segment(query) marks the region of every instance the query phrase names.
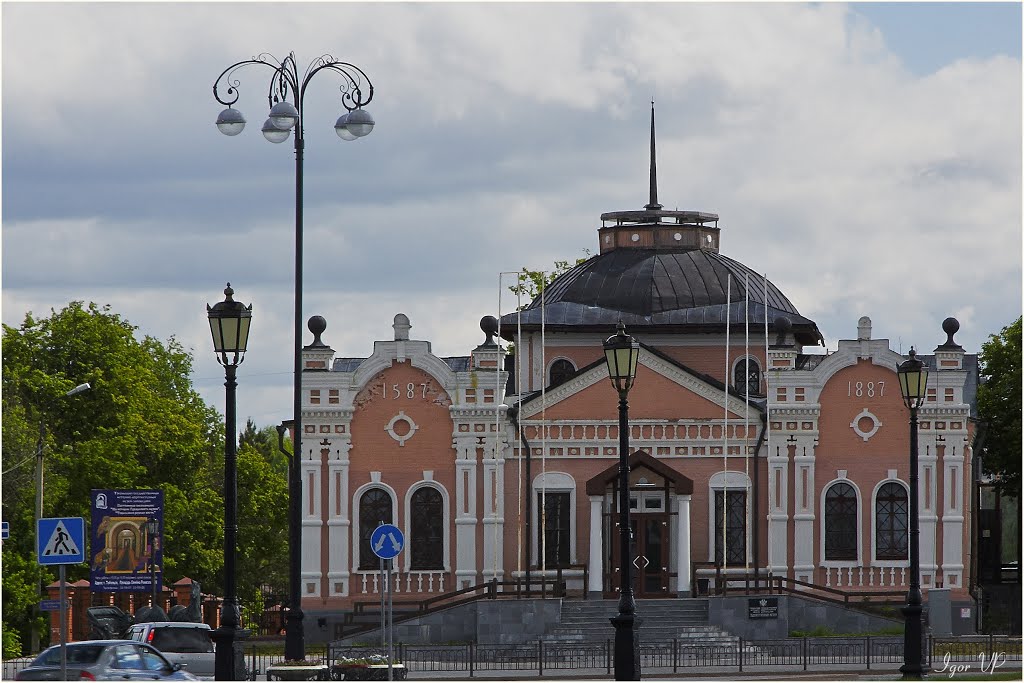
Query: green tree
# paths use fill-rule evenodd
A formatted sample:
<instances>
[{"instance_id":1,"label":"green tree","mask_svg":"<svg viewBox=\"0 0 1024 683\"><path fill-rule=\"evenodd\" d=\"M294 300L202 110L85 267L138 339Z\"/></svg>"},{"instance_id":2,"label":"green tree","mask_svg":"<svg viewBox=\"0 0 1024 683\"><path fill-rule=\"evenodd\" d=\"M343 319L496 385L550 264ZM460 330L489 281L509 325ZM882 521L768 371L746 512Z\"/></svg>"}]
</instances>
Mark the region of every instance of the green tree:
<instances>
[{"instance_id":1,"label":"green tree","mask_svg":"<svg viewBox=\"0 0 1024 683\"><path fill-rule=\"evenodd\" d=\"M584 249L584 256L571 262L567 260L555 260L553 269L548 271L530 270L524 266L520 272L522 276L515 285L509 286L509 290L514 294L521 296L524 301L517 310L521 310L527 307L531 301L537 297L551 282L574 267L588 260L591 256L590 250Z\"/></svg>"},{"instance_id":2,"label":"green tree","mask_svg":"<svg viewBox=\"0 0 1024 683\"><path fill-rule=\"evenodd\" d=\"M288 456L281 452L278 437L277 428L273 426L266 426L259 430L250 417L247 421L245 428L239 435L239 449L247 445L258 451L274 470L287 477L288 467ZM291 454L291 442L286 431L283 441L284 448L287 453Z\"/></svg>"},{"instance_id":3,"label":"green tree","mask_svg":"<svg viewBox=\"0 0 1024 683\"><path fill-rule=\"evenodd\" d=\"M249 623L257 623L264 607L263 592L285 594L288 587L288 501L287 470L282 470L275 466L266 455L249 443L243 443L238 452L238 558L237 569L239 598ZM273 449L277 448L276 431L270 427L274 435Z\"/></svg>"},{"instance_id":4,"label":"green tree","mask_svg":"<svg viewBox=\"0 0 1024 683\"><path fill-rule=\"evenodd\" d=\"M1019 497L1021 480L1022 429L1022 318L1018 317L1016 321L994 334L983 344L979 360L982 383L978 390L978 406L980 418L987 424L987 436L983 462L985 470L993 475L1001 493Z\"/></svg>"},{"instance_id":5,"label":"green tree","mask_svg":"<svg viewBox=\"0 0 1024 683\"><path fill-rule=\"evenodd\" d=\"M21 587L52 581L54 573L34 564L34 463L41 430L45 469L43 516L88 516L91 488L163 489L165 496L165 571L186 573L211 591L220 588L222 523L223 422L217 412L205 404L191 386L192 357L173 337L164 343L150 337L136 338L136 328L106 307L74 302L40 320L28 313L19 327L3 326L3 518L11 523L11 538L3 545L4 632L17 634L26 644L34 615L20 600ZM69 582L88 577L87 564L68 567ZM87 381L92 390L69 398L66 391Z\"/></svg>"}]
</instances>

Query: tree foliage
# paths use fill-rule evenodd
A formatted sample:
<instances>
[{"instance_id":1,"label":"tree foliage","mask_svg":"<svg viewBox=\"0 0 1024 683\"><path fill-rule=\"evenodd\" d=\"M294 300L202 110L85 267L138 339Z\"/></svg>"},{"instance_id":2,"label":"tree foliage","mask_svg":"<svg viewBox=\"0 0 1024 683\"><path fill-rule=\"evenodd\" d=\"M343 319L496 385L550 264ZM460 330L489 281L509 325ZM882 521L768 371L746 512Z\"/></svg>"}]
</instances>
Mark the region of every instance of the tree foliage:
<instances>
[{"instance_id":1,"label":"tree foliage","mask_svg":"<svg viewBox=\"0 0 1024 683\"><path fill-rule=\"evenodd\" d=\"M3 546L3 621L5 657L10 644L27 643L40 582L51 583L56 573L35 563L35 460L41 445L45 469L43 517L90 517L91 489L161 489L164 493L164 577L167 584L186 576L201 582L204 592L221 593L223 562L223 483L224 446L222 417L202 400L191 384L193 356L173 337L164 343L149 336L137 337L136 328L106 307L76 302L39 320L28 313L19 327L3 326L3 520L10 522L11 536ZM274 539L288 527L278 518L287 511L286 477L273 428L268 428L274 437L273 450L249 449L240 454L239 483L240 536L248 545L239 549L258 555L258 562L238 568L239 586L258 584L287 571L286 554L277 551ZM88 577L87 565L68 565L68 582ZM91 390L68 398L68 390L88 381Z\"/></svg>"},{"instance_id":2,"label":"tree foliage","mask_svg":"<svg viewBox=\"0 0 1024 683\"><path fill-rule=\"evenodd\" d=\"M980 417L987 425L987 436L983 461L985 470L994 476L1001 493L1019 497L1021 480L1022 429L1022 317L1015 321L992 336L983 345L979 358L982 380L978 390L978 405Z\"/></svg>"},{"instance_id":3,"label":"tree foliage","mask_svg":"<svg viewBox=\"0 0 1024 683\"><path fill-rule=\"evenodd\" d=\"M533 270L523 267L520 272L521 276L515 285L509 286L509 290L523 300L517 310L521 310L527 307L531 301L537 297L551 282L574 267L588 260L591 256L590 251L585 249L583 256L570 263L568 260L555 260L553 269L547 271Z\"/></svg>"}]
</instances>

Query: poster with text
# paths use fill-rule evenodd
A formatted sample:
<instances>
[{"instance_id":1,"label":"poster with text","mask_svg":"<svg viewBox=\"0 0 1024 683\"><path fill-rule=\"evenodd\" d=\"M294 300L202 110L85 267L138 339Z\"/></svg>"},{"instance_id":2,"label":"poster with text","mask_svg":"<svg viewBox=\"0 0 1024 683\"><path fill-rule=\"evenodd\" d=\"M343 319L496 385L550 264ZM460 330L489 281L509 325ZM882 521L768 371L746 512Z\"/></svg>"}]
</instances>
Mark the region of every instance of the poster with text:
<instances>
[{"instance_id":1,"label":"poster with text","mask_svg":"<svg viewBox=\"0 0 1024 683\"><path fill-rule=\"evenodd\" d=\"M154 583L159 587L162 579L163 492L159 490L95 490L91 491L91 534L90 581L92 591L125 592L150 592Z\"/></svg>"}]
</instances>

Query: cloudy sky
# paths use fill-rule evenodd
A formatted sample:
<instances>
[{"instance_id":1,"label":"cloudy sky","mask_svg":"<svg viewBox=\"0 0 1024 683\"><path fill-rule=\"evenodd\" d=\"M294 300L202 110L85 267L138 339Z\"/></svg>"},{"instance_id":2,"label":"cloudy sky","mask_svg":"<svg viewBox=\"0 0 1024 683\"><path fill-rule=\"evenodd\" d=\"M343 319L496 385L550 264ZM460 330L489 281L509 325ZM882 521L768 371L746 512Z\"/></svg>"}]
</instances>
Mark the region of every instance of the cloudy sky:
<instances>
[{"instance_id":1,"label":"cloudy sky","mask_svg":"<svg viewBox=\"0 0 1024 683\"><path fill-rule=\"evenodd\" d=\"M255 312L249 353L239 373L239 417L273 425L290 416L294 238L294 158L291 142L273 146L262 138L268 69L250 68L237 73L247 129L235 138L218 133L212 83L226 66L265 51L283 57L292 50L303 67L325 52L363 67L375 86L372 135L344 143L331 130L340 111L337 83L328 72L313 78L306 96L305 316L321 314L329 321L324 340L343 356L369 356L374 339L390 339L395 312L410 316L413 338L430 340L437 355L464 355L481 340L479 317L515 308L499 274L595 252L601 212L641 208L647 201L649 106L657 105L659 200L668 208L719 213L723 252L768 275L823 332L830 348L855 335L858 316L871 316L875 335L929 351L944 340L940 321L951 314L962 322L957 341L971 351L1021 313L1021 4L381 3L141 3L4 3L2 7L2 319L9 326L77 300L109 304L146 334L180 339L196 356L195 384L207 401L223 412L223 374L213 357L204 305L221 300L226 280Z\"/></svg>"}]
</instances>

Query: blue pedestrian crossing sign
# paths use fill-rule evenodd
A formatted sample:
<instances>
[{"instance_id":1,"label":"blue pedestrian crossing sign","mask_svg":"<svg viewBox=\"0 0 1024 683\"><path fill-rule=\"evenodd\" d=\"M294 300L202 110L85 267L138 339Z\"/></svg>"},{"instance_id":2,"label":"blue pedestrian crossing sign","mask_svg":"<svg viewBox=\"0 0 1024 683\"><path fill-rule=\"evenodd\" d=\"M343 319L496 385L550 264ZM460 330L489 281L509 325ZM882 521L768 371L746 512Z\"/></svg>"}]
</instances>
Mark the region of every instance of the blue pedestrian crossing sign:
<instances>
[{"instance_id":1,"label":"blue pedestrian crossing sign","mask_svg":"<svg viewBox=\"0 0 1024 683\"><path fill-rule=\"evenodd\" d=\"M371 547L375 555L382 559L391 559L397 556L402 550L404 546L404 536L401 531L397 526L390 524L382 524L375 529L371 536Z\"/></svg>"},{"instance_id":2,"label":"blue pedestrian crossing sign","mask_svg":"<svg viewBox=\"0 0 1024 683\"><path fill-rule=\"evenodd\" d=\"M8 539L10 534L9 529L9 522L3 521L5 522L0 523L0 539L4 540Z\"/></svg>"},{"instance_id":3,"label":"blue pedestrian crossing sign","mask_svg":"<svg viewBox=\"0 0 1024 683\"><path fill-rule=\"evenodd\" d=\"M37 520L37 546L38 564L43 565L77 564L85 562L85 553L84 518L44 518Z\"/></svg>"}]
</instances>

